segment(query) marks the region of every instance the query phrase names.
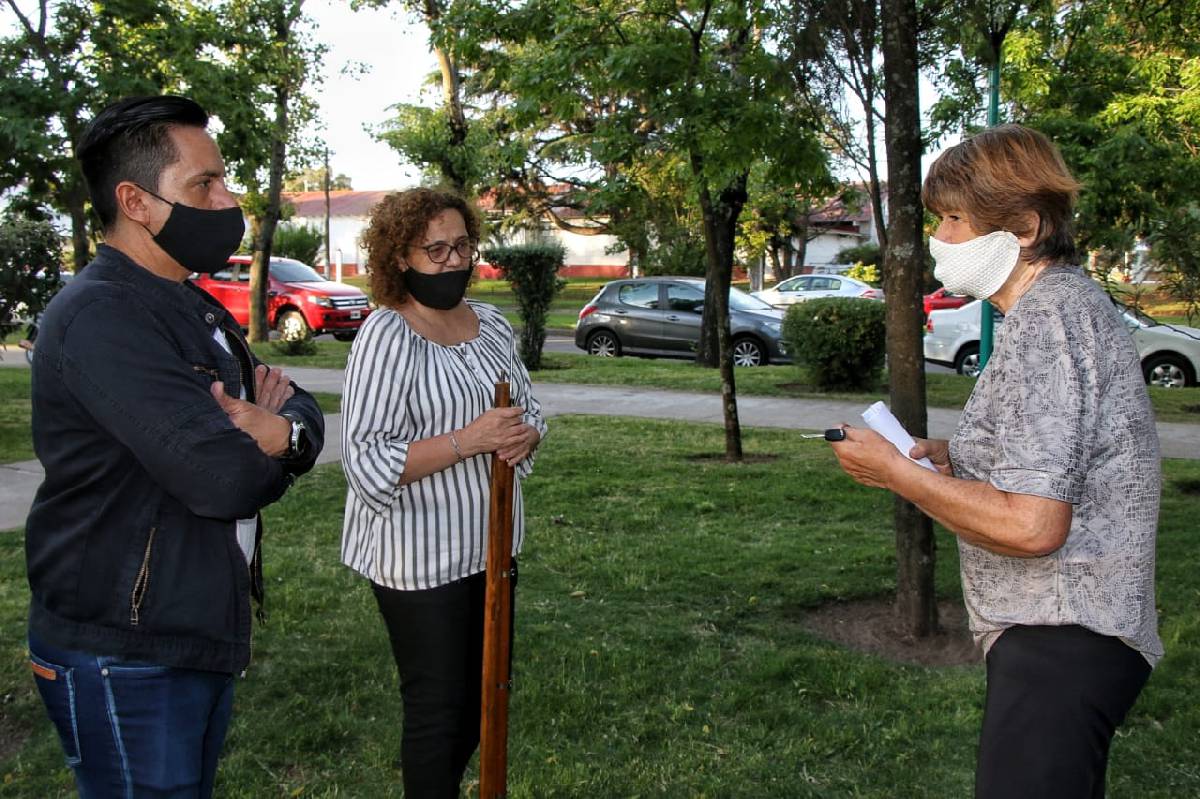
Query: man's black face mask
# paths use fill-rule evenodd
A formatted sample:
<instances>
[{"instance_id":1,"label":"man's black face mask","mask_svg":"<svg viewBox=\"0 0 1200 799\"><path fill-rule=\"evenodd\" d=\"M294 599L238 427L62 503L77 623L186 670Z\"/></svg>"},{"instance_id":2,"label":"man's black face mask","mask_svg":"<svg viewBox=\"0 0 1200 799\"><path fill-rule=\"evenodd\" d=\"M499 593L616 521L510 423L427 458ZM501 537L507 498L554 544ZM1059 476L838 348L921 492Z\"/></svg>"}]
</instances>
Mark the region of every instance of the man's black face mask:
<instances>
[{"instance_id":1,"label":"man's black face mask","mask_svg":"<svg viewBox=\"0 0 1200 799\"><path fill-rule=\"evenodd\" d=\"M240 207L217 210L202 209L168 201L154 192L139 186L144 191L173 207L159 234L151 234L155 243L182 266L193 272L211 274L225 267L229 256L237 250L245 231L245 223Z\"/></svg>"}]
</instances>

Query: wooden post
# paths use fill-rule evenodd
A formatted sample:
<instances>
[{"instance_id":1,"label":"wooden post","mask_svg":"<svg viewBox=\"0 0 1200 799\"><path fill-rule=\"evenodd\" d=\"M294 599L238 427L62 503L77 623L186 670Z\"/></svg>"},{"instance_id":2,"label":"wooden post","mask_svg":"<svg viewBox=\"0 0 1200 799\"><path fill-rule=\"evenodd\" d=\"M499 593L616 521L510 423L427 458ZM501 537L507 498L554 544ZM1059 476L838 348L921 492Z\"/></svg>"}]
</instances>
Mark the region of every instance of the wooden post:
<instances>
[{"instance_id":1,"label":"wooden post","mask_svg":"<svg viewBox=\"0 0 1200 799\"><path fill-rule=\"evenodd\" d=\"M508 706L511 687L510 650L512 631L512 564L514 469L493 453L491 480L484 630L480 749L480 799L501 799L507 795L507 771ZM506 374L495 385L495 407L510 407L510 385Z\"/></svg>"}]
</instances>

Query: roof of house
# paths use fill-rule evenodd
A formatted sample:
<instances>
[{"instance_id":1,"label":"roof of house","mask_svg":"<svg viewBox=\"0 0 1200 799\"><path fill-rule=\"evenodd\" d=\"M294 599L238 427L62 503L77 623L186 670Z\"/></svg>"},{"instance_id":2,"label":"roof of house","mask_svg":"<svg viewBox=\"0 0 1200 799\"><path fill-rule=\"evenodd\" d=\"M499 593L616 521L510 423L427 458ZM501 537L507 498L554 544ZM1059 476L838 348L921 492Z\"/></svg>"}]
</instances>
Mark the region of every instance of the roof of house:
<instances>
[{"instance_id":1,"label":"roof of house","mask_svg":"<svg viewBox=\"0 0 1200 799\"><path fill-rule=\"evenodd\" d=\"M366 218L377 203L392 192L386 191L333 190L329 194L330 217L351 217ZM320 218L325 216L325 193L321 190L307 192L284 192L281 197L295 208L295 216L306 218Z\"/></svg>"}]
</instances>

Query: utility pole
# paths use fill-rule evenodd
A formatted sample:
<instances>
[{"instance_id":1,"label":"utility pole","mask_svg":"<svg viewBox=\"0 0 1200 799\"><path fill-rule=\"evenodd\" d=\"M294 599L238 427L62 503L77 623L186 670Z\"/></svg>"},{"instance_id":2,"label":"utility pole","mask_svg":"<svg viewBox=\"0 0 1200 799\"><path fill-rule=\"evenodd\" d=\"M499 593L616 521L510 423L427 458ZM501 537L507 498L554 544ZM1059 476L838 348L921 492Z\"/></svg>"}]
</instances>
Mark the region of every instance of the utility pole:
<instances>
[{"instance_id":1,"label":"utility pole","mask_svg":"<svg viewBox=\"0 0 1200 799\"><path fill-rule=\"evenodd\" d=\"M324 277L329 278L331 259L331 245L330 241L331 213L330 197L331 181L328 145L324 147L324 182L325 216L324 241L325 247Z\"/></svg>"}]
</instances>

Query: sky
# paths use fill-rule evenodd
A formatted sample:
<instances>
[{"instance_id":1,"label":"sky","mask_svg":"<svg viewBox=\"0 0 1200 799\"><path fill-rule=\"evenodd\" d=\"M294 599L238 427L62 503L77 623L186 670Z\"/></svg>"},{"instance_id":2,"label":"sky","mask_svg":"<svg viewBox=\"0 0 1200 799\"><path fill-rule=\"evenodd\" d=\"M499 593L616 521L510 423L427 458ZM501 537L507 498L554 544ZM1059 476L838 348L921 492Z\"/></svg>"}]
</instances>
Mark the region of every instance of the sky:
<instances>
[{"instance_id":1,"label":"sky","mask_svg":"<svg viewBox=\"0 0 1200 799\"><path fill-rule=\"evenodd\" d=\"M322 130L317 135L329 145L332 174L347 174L356 190L405 188L418 182L419 170L401 164L397 151L375 140L364 127L378 125L389 118L388 106L401 102L417 102L421 97L423 84L438 65L428 46L428 31L393 1L391 9L351 11L349 0L311 0L305 4L306 14L313 19L315 36L330 47L321 69L324 80L317 94L320 102Z\"/></svg>"}]
</instances>

